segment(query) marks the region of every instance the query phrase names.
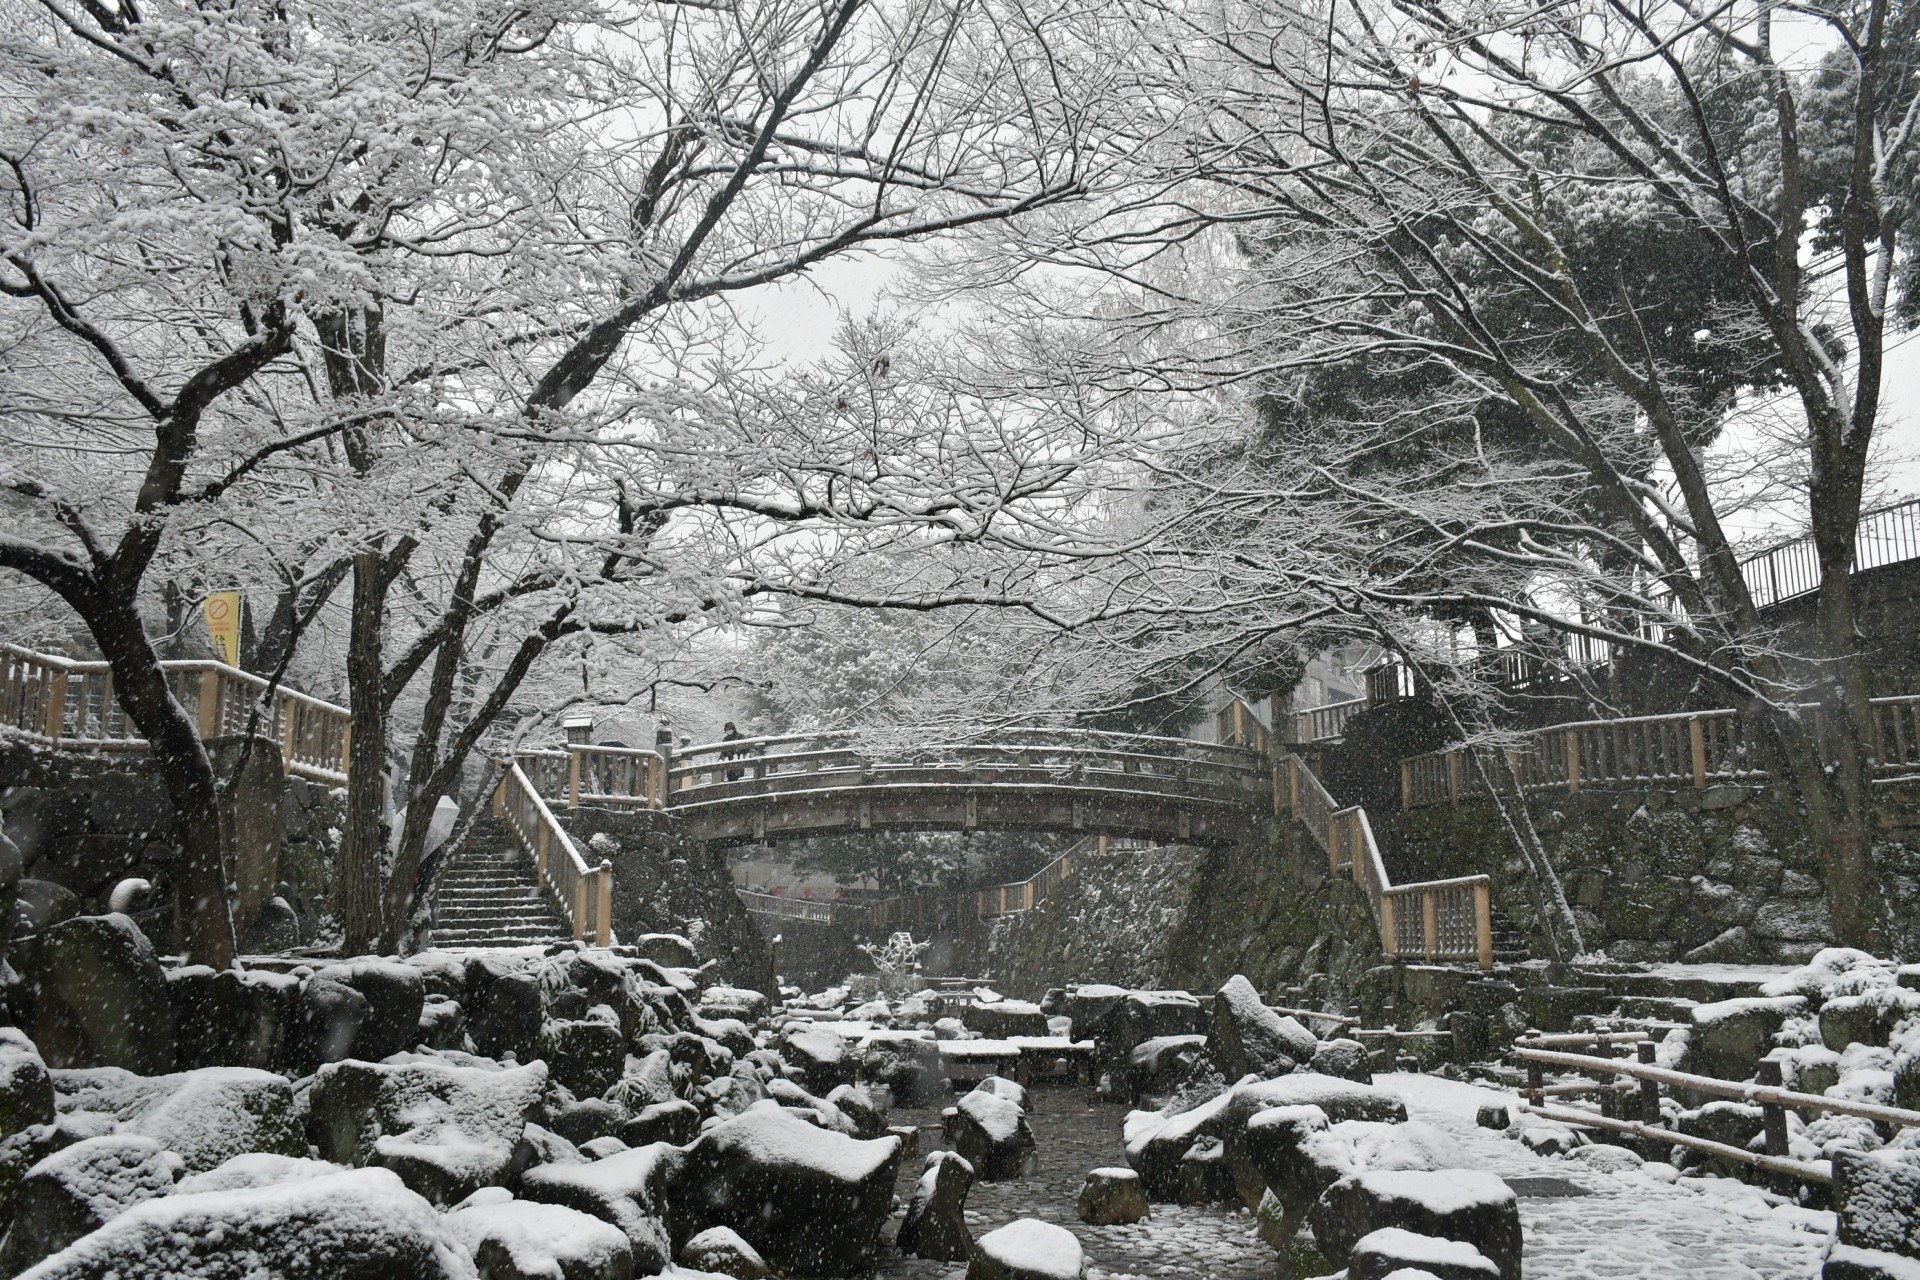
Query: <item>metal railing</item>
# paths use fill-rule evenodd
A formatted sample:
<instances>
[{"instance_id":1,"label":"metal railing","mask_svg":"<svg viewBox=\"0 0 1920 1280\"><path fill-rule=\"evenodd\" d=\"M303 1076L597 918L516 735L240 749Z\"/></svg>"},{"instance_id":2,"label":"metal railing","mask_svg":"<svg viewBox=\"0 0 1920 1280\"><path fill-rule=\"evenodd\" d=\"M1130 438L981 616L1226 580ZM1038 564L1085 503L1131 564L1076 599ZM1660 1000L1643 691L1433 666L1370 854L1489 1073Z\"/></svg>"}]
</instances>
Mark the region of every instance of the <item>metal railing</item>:
<instances>
[{"instance_id":1,"label":"metal railing","mask_svg":"<svg viewBox=\"0 0 1920 1280\"><path fill-rule=\"evenodd\" d=\"M1479 875L1394 886L1388 877L1364 807L1339 807L1299 755L1288 754L1276 769L1276 803L1284 794L1288 811L1305 826L1328 855L1330 875L1351 878L1372 904L1385 956L1473 962L1483 969L1493 968L1490 876Z\"/></svg>"},{"instance_id":2,"label":"metal railing","mask_svg":"<svg viewBox=\"0 0 1920 1280\"><path fill-rule=\"evenodd\" d=\"M539 883L550 892L568 920L575 940L590 940L596 945L607 946L612 938L612 865L604 859L598 867L589 867L521 765L512 762L494 792L493 809L532 860Z\"/></svg>"},{"instance_id":3,"label":"metal railing","mask_svg":"<svg viewBox=\"0 0 1920 1280\"><path fill-rule=\"evenodd\" d=\"M196 724L203 739L252 731L279 741L285 772L336 785L344 783L352 717L345 709L216 661L168 661L160 663L172 693ZM110 667L105 661L76 661L0 643L0 726L18 736L59 749L87 751L143 751L147 745L115 698Z\"/></svg>"},{"instance_id":4,"label":"metal railing","mask_svg":"<svg viewBox=\"0 0 1920 1280\"><path fill-rule=\"evenodd\" d=\"M1577 722L1535 730L1508 753L1523 792L1578 792L1592 786L1691 787L1699 790L1716 783L1738 783L1765 776L1745 718L1733 709ZM1408 758L1401 763L1402 804L1406 809L1453 803L1485 792L1460 748ZM1880 776L1899 775L1920 767L1920 694L1872 699L1874 770Z\"/></svg>"}]
</instances>

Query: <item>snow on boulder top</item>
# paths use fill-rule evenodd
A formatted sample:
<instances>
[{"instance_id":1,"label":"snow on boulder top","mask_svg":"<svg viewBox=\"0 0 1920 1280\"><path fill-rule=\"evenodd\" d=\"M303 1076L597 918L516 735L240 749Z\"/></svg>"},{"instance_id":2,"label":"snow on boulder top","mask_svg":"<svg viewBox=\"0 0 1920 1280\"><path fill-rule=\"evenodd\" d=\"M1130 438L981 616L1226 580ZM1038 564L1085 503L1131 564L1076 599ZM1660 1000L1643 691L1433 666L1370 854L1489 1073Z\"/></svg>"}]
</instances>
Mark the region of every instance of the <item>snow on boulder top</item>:
<instances>
[{"instance_id":1,"label":"snow on boulder top","mask_svg":"<svg viewBox=\"0 0 1920 1280\"><path fill-rule=\"evenodd\" d=\"M1806 965L1763 983L1759 989L1768 996L1798 994L1817 1001L1837 996L1858 994L1878 987L1898 985L1898 971L1893 961L1880 958L1856 949L1835 947L1820 950Z\"/></svg>"},{"instance_id":2,"label":"snow on boulder top","mask_svg":"<svg viewBox=\"0 0 1920 1280\"><path fill-rule=\"evenodd\" d=\"M1072 994L1083 998L1096 999L1119 998L1128 994L1127 988L1107 984L1083 984L1070 988Z\"/></svg>"},{"instance_id":3,"label":"snow on boulder top","mask_svg":"<svg viewBox=\"0 0 1920 1280\"><path fill-rule=\"evenodd\" d=\"M1493 1173L1473 1170L1450 1169L1441 1171L1367 1171L1353 1176L1364 1189L1376 1196L1416 1203L1436 1217L1457 1214L1479 1206L1492 1206L1514 1203L1515 1194L1505 1181Z\"/></svg>"},{"instance_id":4,"label":"snow on boulder top","mask_svg":"<svg viewBox=\"0 0 1920 1280\"><path fill-rule=\"evenodd\" d=\"M1024 1116L1020 1107L1010 1100L991 1093L969 1092L958 1101L957 1108L968 1115L994 1144L1012 1143L1018 1136Z\"/></svg>"},{"instance_id":5,"label":"snow on boulder top","mask_svg":"<svg viewBox=\"0 0 1920 1280\"><path fill-rule=\"evenodd\" d=\"M1694 1006L1688 1011L1696 1027L1709 1027L1727 1020L1753 1014L1765 1014L1784 1017L1800 1012L1807 1002L1801 995L1784 995L1753 997L1740 997Z\"/></svg>"},{"instance_id":6,"label":"snow on boulder top","mask_svg":"<svg viewBox=\"0 0 1920 1280\"><path fill-rule=\"evenodd\" d=\"M345 1172L345 1166L322 1160L257 1152L235 1156L214 1169L181 1178L176 1187L176 1194L228 1191L269 1186Z\"/></svg>"},{"instance_id":7,"label":"snow on boulder top","mask_svg":"<svg viewBox=\"0 0 1920 1280\"><path fill-rule=\"evenodd\" d=\"M1078 1239L1065 1228L1030 1218L1023 1217L979 1238L975 1245L976 1253L1007 1271L1036 1280L1079 1280L1085 1265L1084 1253Z\"/></svg>"},{"instance_id":8,"label":"snow on boulder top","mask_svg":"<svg viewBox=\"0 0 1920 1280\"><path fill-rule=\"evenodd\" d=\"M862 1183L896 1158L902 1142L897 1136L865 1141L824 1130L768 1099L755 1103L737 1117L712 1126L697 1139L697 1145L736 1148L757 1164L798 1165L820 1170L841 1183Z\"/></svg>"},{"instance_id":9,"label":"snow on boulder top","mask_svg":"<svg viewBox=\"0 0 1920 1280\"><path fill-rule=\"evenodd\" d=\"M1423 1272L1430 1270L1458 1276L1482 1273L1491 1280L1497 1280L1499 1268L1471 1243L1424 1235L1388 1226L1363 1236L1353 1247L1349 1265L1358 1264L1364 1255L1375 1255Z\"/></svg>"},{"instance_id":10,"label":"snow on boulder top","mask_svg":"<svg viewBox=\"0 0 1920 1280\"><path fill-rule=\"evenodd\" d=\"M562 1205L508 1199L503 1202L459 1206L443 1219L448 1232L463 1243L489 1275L546 1276L580 1275L601 1276L631 1273L633 1249L624 1231L602 1219Z\"/></svg>"}]
</instances>

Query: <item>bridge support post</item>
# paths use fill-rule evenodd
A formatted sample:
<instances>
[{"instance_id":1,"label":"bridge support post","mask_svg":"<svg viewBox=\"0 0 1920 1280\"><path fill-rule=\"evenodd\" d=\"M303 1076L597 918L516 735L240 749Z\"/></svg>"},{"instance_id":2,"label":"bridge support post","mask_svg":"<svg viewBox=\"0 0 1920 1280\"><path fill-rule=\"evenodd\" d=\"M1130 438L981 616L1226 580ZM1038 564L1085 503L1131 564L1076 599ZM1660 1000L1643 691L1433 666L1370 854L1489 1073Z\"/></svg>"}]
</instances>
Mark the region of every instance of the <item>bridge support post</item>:
<instances>
[{"instance_id":1,"label":"bridge support post","mask_svg":"<svg viewBox=\"0 0 1920 1280\"><path fill-rule=\"evenodd\" d=\"M1697 716L1690 716L1688 722L1693 780L1695 789L1705 789L1707 782L1707 771L1703 721Z\"/></svg>"},{"instance_id":2,"label":"bridge support post","mask_svg":"<svg viewBox=\"0 0 1920 1280\"><path fill-rule=\"evenodd\" d=\"M1474 901L1477 961L1481 970L1491 970L1494 964L1491 919L1491 894L1490 883L1482 882L1473 886Z\"/></svg>"},{"instance_id":3,"label":"bridge support post","mask_svg":"<svg viewBox=\"0 0 1920 1280\"><path fill-rule=\"evenodd\" d=\"M1569 793L1578 795L1580 788L1580 778L1581 764L1579 730L1567 730L1564 741L1565 763Z\"/></svg>"},{"instance_id":4,"label":"bridge support post","mask_svg":"<svg viewBox=\"0 0 1920 1280\"><path fill-rule=\"evenodd\" d=\"M576 750L569 750L568 789L567 803L569 808L579 807L579 803L582 763L582 753Z\"/></svg>"}]
</instances>

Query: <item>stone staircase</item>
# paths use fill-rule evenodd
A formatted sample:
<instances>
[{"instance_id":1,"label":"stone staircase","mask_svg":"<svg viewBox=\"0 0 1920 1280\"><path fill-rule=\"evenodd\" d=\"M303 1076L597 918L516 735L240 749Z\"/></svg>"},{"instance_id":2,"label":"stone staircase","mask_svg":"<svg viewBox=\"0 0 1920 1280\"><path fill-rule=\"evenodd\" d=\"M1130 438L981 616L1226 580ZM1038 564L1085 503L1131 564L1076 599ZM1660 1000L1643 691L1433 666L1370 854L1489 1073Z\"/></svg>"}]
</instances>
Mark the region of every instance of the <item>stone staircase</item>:
<instances>
[{"instance_id":1,"label":"stone staircase","mask_svg":"<svg viewBox=\"0 0 1920 1280\"><path fill-rule=\"evenodd\" d=\"M1526 936L1496 904L1491 908L1490 917L1494 961L1496 965L1522 963L1533 958Z\"/></svg>"},{"instance_id":2,"label":"stone staircase","mask_svg":"<svg viewBox=\"0 0 1920 1280\"><path fill-rule=\"evenodd\" d=\"M453 860L438 876L431 946L444 948L541 945L568 940L572 932L549 893L538 884L532 864L520 854L509 830L490 814L476 823Z\"/></svg>"}]
</instances>

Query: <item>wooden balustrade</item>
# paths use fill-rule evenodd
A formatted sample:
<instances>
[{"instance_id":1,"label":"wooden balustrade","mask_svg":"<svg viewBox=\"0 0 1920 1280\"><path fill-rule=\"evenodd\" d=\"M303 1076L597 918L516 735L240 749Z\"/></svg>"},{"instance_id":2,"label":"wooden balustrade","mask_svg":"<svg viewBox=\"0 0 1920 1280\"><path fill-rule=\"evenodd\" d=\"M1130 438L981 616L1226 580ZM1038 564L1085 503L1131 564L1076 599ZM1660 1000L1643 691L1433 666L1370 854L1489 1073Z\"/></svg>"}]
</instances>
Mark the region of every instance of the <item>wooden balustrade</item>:
<instances>
[{"instance_id":1,"label":"wooden balustrade","mask_svg":"<svg viewBox=\"0 0 1920 1280\"><path fill-rule=\"evenodd\" d=\"M351 718L347 710L215 661L169 661L161 663L172 694L194 721L202 739L251 732L279 741L284 771L334 785L345 782ZM0 644L0 728L59 749L91 751L142 751L147 744L115 699L110 665L97 661L76 661Z\"/></svg>"},{"instance_id":2,"label":"wooden balustrade","mask_svg":"<svg viewBox=\"0 0 1920 1280\"><path fill-rule=\"evenodd\" d=\"M590 806L608 808L663 808L667 800L666 761L656 750L571 743L559 748L527 748L517 752L515 757L541 795L565 807Z\"/></svg>"},{"instance_id":3,"label":"wooden balustrade","mask_svg":"<svg viewBox=\"0 0 1920 1280\"><path fill-rule=\"evenodd\" d=\"M1523 792L1578 792L1585 786L1626 786L1703 789L1717 783L1741 783L1765 776L1747 721L1734 710L1713 711L1578 722L1536 730L1509 753ZM1402 803L1406 809L1454 803L1485 791L1465 752L1457 749L1402 760ZM1920 695L1872 699L1875 773L1892 777L1920 769Z\"/></svg>"},{"instance_id":4,"label":"wooden balustrade","mask_svg":"<svg viewBox=\"0 0 1920 1280\"><path fill-rule=\"evenodd\" d=\"M1217 711L1215 717L1215 741L1220 744L1252 750L1264 754L1268 751L1269 731L1252 707L1237 695L1231 695L1227 704Z\"/></svg>"},{"instance_id":5,"label":"wooden balustrade","mask_svg":"<svg viewBox=\"0 0 1920 1280\"><path fill-rule=\"evenodd\" d=\"M1480 875L1394 886L1387 874L1364 807L1340 808L1299 755L1284 756L1276 780L1276 795L1287 795L1289 811L1315 838L1328 855L1330 875L1352 879L1371 903L1381 936L1383 954L1392 958L1418 958L1427 961L1471 961L1483 969L1493 968L1491 877Z\"/></svg>"},{"instance_id":6,"label":"wooden balustrade","mask_svg":"<svg viewBox=\"0 0 1920 1280\"><path fill-rule=\"evenodd\" d=\"M1290 718L1292 743L1306 743L1337 739L1343 735L1346 723L1355 714L1367 708L1368 702L1365 696L1292 712Z\"/></svg>"},{"instance_id":7,"label":"wooden balustrade","mask_svg":"<svg viewBox=\"0 0 1920 1280\"><path fill-rule=\"evenodd\" d=\"M538 881L552 896L571 925L573 938L606 947L612 939L612 865L604 859L598 867L589 867L521 765L517 761L509 766L494 794L494 813L504 822L533 863Z\"/></svg>"}]
</instances>

